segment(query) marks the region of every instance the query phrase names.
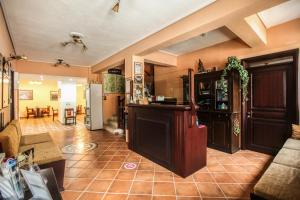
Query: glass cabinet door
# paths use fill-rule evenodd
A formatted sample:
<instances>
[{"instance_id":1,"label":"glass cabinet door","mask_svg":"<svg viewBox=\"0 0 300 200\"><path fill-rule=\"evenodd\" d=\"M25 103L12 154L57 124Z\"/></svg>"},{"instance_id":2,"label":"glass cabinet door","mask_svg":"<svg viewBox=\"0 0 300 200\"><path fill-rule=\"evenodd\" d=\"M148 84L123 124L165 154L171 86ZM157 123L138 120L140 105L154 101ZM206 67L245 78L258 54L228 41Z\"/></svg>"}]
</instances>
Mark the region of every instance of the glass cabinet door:
<instances>
[{"instance_id":1,"label":"glass cabinet door","mask_svg":"<svg viewBox=\"0 0 300 200\"><path fill-rule=\"evenodd\" d=\"M226 92L223 91L221 87L221 82L222 81L219 80L215 81L215 97L216 95L215 104L215 109L218 110L228 110L229 108L229 104L228 91ZM228 80L225 80L225 85L228 89Z\"/></svg>"},{"instance_id":2,"label":"glass cabinet door","mask_svg":"<svg viewBox=\"0 0 300 200\"><path fill-rule=\"evenodd\" d=\"M198 89L199 90L198 93L199 94L197 103L199 107L200 110L210 110L211 106L211 85L212 85L210 81L206 82L199 82Z\"/></svg>"},{"instance_id":3,"label":"glass cabinet door","mask_svg":"<svg viewBox=\"0 0 300 200\"><path fill-rule=\"evenodd\" d=\"M199 82L199 94L202 95L210 95L211 91L211 83L209 82Z\"/></svg>"}]
</instances>

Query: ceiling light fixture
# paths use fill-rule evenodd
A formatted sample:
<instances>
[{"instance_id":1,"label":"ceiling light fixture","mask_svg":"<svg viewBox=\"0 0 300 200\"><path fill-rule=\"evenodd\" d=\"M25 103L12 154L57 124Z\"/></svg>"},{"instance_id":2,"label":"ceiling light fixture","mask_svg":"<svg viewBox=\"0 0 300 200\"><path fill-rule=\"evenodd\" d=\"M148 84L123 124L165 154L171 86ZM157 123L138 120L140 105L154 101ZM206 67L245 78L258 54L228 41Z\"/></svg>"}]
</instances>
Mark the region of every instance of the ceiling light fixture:
<instances>
[{"instance_id":1,"label":"ceiling light fixture","mask_svg":"<svg viewBox=\"0 0 300 200\"><path fill-rule=\"evenodd\" d=\"M81 45L82 47L82 51L86 51L88 49L86 44L84 43L82 39L83 39L84 35L80 33L76 32L71 32L70 34L71 40L69 41L63 42L60 44L64 47L70 44L77 45Z\"/></svg>"},{"instance_id":2,"label":"ceiling light fixture","mask_svg":"<svg viewBox=\"0 0 300 200\"><path fill-rule=\"evenodd\" d=\"M62 59L60 57L58 60L57 58L56 64L55 62L54 66L57 67L61 65L66 66L64 67L69 67L71 66Z\"/></svg>"},{"instance_id":3,"label":"ceiling light fixture","mask_svg":"<svg viewBox=\"0 0 300 200\"><path fill-rule=\"evenodd\" d=\"M4 58L4 63L6 63L13 60L27 60L27 57L24 55L15 55L11 54L10 57L6 58Z\"/></svg>"},{"instance_id":4,"label":"ceiling light fixture","mask_svg":"<svg viewBox=\"0 0 300 200\"><path fill-rule=\"evenodd\" d=\"M120 0L118 0L116 4L113 6L112 11L116 12L117 14L119 12L120 2Z\"/></svg>"}]
</instances>

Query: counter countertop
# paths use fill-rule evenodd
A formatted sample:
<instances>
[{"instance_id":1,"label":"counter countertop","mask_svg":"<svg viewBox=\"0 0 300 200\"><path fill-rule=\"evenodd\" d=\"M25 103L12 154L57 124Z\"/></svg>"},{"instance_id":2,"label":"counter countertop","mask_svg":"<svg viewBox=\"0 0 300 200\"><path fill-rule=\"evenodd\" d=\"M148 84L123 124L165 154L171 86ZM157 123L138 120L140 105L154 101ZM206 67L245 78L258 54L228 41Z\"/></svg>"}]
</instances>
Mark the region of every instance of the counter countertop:
<instances>
[{"instance_id":1,"label":"counter countertop","mask_svg":"<svg viewBox=\"0 0 300 200\"><path fill-rule=\"evenodd\" d=\"M177 110L189 110L192 108L188 105L173 105L157 104L128 104L128 107L138 107L143 108L156 109L160 109Z\"/></svg>"}]
</instances>

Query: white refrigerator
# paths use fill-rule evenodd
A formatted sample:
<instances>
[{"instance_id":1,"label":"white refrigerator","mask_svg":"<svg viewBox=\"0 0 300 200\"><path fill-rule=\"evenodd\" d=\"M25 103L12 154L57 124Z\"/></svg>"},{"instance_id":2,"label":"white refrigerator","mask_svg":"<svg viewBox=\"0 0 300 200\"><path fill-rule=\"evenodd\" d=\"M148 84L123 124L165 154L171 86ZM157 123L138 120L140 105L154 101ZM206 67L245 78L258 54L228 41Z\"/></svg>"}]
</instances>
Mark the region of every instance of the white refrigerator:
<instances>
[{"instance_id":1,"label":"white refrigerator","mask_svg":"<svg viewBox=\"0 0 300 200\"><path fill-rule=\"evenodd\" d=\"M86 127L90 130L94 130L103 129L103 111L102 102L103 104L102 85L100 84L88 84L86 87L85 93L86 101L85 122Z\"/></svg>"}]
</instances>

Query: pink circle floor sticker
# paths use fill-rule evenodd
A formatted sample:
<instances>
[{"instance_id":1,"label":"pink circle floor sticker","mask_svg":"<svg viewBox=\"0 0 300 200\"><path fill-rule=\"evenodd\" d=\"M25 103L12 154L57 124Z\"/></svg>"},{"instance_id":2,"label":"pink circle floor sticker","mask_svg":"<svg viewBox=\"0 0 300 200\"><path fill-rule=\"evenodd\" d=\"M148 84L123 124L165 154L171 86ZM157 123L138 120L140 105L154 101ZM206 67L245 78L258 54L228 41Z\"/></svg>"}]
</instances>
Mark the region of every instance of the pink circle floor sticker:
<instances>
[{"instance_id":1,"label":"pink circle floor sticker","mask_svg":"<svg viewBox=\"0 0 300 200\"><path fill-rule=\"evenodd\" d=\"M137 164L133 163L125 163L124 166L125 169L130 169L128 170L135 169L137 166Z\"/></svg>"}]
</instances>

